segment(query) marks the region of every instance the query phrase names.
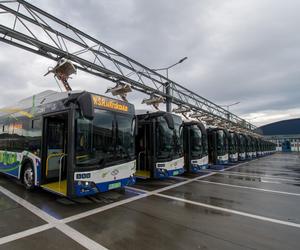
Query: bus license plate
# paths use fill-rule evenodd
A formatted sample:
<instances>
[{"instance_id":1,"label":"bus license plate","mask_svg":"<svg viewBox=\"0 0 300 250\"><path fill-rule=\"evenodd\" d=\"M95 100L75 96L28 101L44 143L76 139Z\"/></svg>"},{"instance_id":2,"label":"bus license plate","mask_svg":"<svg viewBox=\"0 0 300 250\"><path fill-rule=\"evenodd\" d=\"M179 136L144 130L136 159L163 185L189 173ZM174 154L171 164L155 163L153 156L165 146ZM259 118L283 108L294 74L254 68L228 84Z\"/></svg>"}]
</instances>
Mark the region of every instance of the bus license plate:
<instances>
[{"instance_id":1,"label":"bus license plate","mask_svg":"<svg viewBox=\"0 0 300 250\"><path fill-rule=\"evenodd\" d=\"M173 174L174 176L179 174L179 171L174 171Z\"/></svg>"},{"instance_id":2,"label":"bus license plate","mask_svg":"<svg viewBox=\"0 0 300 250\"><path fill-rule=\"evenodd\" d=\"M109 190L114 189L121 187L121 182L119 182L115 183L109 184L108 188Z\"/></svg>"}]
</instances>

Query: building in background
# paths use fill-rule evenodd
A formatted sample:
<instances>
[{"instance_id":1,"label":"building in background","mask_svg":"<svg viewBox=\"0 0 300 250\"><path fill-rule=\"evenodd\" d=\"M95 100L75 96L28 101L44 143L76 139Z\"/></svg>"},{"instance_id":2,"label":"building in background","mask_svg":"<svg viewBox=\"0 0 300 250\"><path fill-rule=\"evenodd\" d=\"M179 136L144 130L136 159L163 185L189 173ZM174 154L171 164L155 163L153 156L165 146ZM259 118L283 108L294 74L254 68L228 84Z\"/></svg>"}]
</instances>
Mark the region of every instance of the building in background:
<instances>
[{"instance_id":1,"label":"building in background","mask_svg":"<svg viewBox=\"0 0 300 250\"><path fill-rule=\"evenodd\" d=\"M283 121L276 122L262 126L257 129L257 131L265 137L265 139L269 140L277 144L276 150L278 151L289 152L300 152L300 118L296 118L298 119L283 120Z\"/></svg>"}]
</instances>

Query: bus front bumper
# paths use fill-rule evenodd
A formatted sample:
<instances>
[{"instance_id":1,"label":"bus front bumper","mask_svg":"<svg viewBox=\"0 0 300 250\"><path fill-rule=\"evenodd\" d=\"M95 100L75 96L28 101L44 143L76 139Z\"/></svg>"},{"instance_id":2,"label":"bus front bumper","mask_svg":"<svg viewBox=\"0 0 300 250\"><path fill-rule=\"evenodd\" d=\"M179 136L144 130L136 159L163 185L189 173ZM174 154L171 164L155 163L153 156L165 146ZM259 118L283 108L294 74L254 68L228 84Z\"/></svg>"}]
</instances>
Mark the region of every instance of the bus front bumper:
<instances>
[{"instance_id":1,"label":"bus front bumper","mask_svg":"<svg viewBox=\"0 0 300 250\"><path fill-rule=\"evenodd\" d=\"M230 162L234 162L234 163L238 161L238 153L234 153L236 154L229 154L229 160Z\"/></svg>"},{"instance_id":2,"label":"bus front bumper","mask_svg":"<svg viewBox=\"0 0 300 250\"><path fill-rule=\"evenodd\" d=\"M189 171L193 173L197 173L204 169L207 169L208 167L208 156L205 156L199 159L195 159L191 160L190 165Z\"/></svg>"},{"instance_id":3,"label":"bus front bumper","mask_svg":"<svg viewBox=\"0 0 300 250\"><path fill-rule=\"evenodd\" d=\"M182 157L166 162L157 162L154 171L154 178L167 178L173 176L179 175L185 172L184 167L184 158Z\"/></svg>"},{"instance_id":4,"label":"bus front bumper","mask_svg":"<svg viewBox=\"0 0 300 250\"><path fill-rule=\"evenodd\" d=\"M247 160L246 159L246 153L245 152L243 153L239 153L238 156L238 160L241 161Z\"/></svg>"},{"instance_id":5,"label":"bus front bumper","mask_svg":"<svg viewBox=\"0 0 300 250\"><path fill-rule=\"evenodd\" d=\"M226 155L220 156L217 157L217 162L216 160L217 165L227 165L229 162L229 157L227 153Z\"/></svg>"},{"instance_id":6,"label":"bus front bumper","mask_svg":"<svg viewBox=\"0 0 300 250\"><path fill-rule=\"evenodd\" d=\"M155 177L160 179L161 178L167 178L172 176L176 176L181 174L185 172L184 168L182 167L183 168L179 168L170 170L158 168L155 171Z\"/></svg>"},{"instance_id":7,"label":"bus front bumper","mask_svg":"<svg viewBox=\"0 0 300 250\"><path fill-rule=\"evenodd\" d=\"M117 180L110 181L101 183L96 183L88 181L75 181L75 194L77 197L91 195L101 192L106 192L117 188L121 188L126 186L135 184L136 180L134 176L130 176L130 177Z\"/></svg>"}]
</instances>

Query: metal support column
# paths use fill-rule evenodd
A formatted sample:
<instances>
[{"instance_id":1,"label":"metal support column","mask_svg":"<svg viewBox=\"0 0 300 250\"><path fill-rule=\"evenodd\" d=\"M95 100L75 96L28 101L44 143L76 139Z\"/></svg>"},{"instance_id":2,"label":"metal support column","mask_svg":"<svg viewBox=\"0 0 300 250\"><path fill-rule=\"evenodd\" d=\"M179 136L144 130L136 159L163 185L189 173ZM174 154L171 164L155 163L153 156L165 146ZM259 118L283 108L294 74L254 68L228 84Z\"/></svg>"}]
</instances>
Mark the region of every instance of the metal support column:
<instances>
[{"instance_id":1,"label":"metal support column","mask_svg":"<svg viewBox=\"0 0 300 250\"><path fill-rule=\"evenodd\" d=\"M172 98L168 97L166 97L166 111L170 113L172 112ZM171 83L167 82L166 85L165 89L166 93L167 96L171 96Z\"/></svg>"}]
</instances>

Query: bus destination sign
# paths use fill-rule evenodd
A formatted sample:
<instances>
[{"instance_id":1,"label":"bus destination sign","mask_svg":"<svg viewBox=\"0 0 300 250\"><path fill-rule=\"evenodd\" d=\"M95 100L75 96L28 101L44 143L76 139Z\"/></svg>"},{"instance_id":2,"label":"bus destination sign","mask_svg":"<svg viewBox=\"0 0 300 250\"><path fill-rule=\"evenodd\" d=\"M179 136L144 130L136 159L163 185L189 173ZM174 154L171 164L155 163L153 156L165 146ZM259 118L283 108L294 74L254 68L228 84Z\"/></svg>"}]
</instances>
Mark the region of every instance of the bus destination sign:
<instances>
[{"instance_id":1,"label":"bus destination sign","mask_svg":"<svg viewBox=\"0 0 300 250\"><path fill-rule=\"evenodd\" d=\"M129 106L124 103L122 103L117 100L107 98L100 96L92 95L94 105L100 107L109 109L118 111L127 112L129 111Z\"/></svg>"}]
</instances>

